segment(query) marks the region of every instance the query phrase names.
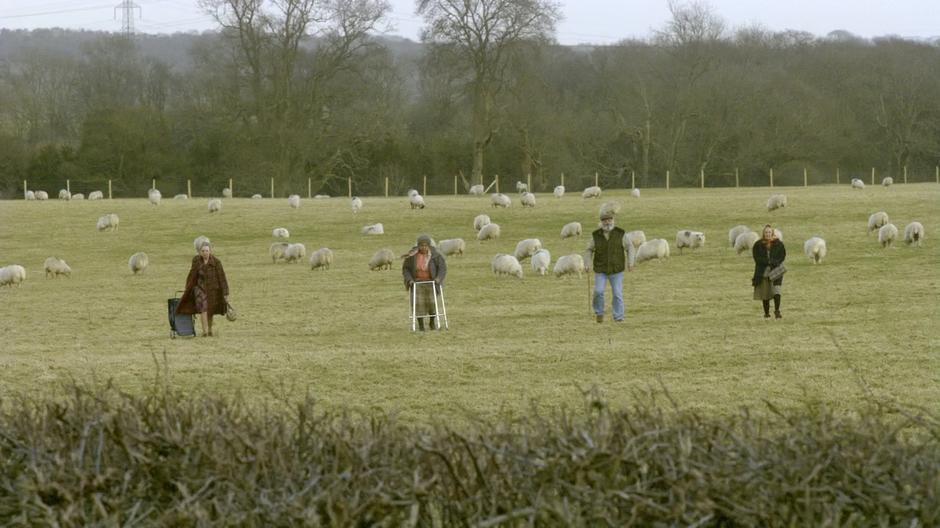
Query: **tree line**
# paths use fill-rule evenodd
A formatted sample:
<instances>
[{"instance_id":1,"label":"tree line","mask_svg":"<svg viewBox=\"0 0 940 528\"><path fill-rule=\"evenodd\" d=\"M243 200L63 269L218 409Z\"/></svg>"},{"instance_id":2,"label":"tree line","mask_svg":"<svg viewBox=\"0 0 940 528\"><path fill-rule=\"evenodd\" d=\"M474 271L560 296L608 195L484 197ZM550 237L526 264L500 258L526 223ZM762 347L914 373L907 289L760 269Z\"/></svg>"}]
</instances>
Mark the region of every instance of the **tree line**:
<instances>
[{"instance_id":1,"label":"tree line","mask_svg":"<svg viewBox=\"0 0 940 528\"><path fill-rule=\"evenodd\" d=\"M387 177L392 192L399 193L427 178L429 189L447 193L457 175L464 189L499 174L504 182L530 179L535 190L550 190L563 172L572 189L593 183L596 172L602 186L660 186L667 170L673 186L698 185L702 171L721 182L737 172L743 185L766 185L768 171L801 168L850 176L876 169L880 175L899 177L907 167L914 181L932 180L940 149L940 44L889 37L867 40L839 31L820 37L796 31L772 32L755 26L731 30L706 4L671 4L672 20L648 38L604 46L559 46L553 39L561 8L551 0L417 0L416 11L426 22L419 46L376 37L390 10L384 0L317 2L313 0L200 0L200 5L217 20L218 31L198 37L178 35L187 45L185 63L148 53L140 38L74 32L75 50L20 45L0 57L0 195L16 197L25 178L33 188L55 191L69 178L74 189L91 190L112 179L116 196L143 196L154 178L166 192L181 192L189 179L196 194L216 194L233 177L242 193L265 192L272 177L278 181L278 194L304 193L311 178L314 192L344 195L349 178L357 195L382 194ZM4 31L0 41L30 41L20 32Z\"/></svg>"}]
</instances>

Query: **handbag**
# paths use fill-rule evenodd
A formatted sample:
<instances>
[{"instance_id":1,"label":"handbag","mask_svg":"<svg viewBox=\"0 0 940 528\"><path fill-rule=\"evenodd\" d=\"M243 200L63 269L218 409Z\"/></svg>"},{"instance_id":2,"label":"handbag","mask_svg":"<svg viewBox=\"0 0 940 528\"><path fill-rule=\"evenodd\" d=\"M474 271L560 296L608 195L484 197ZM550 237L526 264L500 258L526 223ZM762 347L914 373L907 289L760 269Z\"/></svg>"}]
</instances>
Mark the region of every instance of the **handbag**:
<instances>
[{"instance_id":1,"label":"handbag","mask_svg":"<svg viewBox=\"0 0 940 528\"><path fill-rule=\"evenodd\" d=\"M777 280L781 278L787 271L784 264L782 263L777 266L771 269L768 274L768 279L772 282Z\"/></svg>"},{"instance_id":2,"label":"handbag","mask_svg":"<svg viewBox=\"0 0 940 528\"><path fill-rule=\"evenodd\" d=\"M226 308L226 312L225 316L228 321L235 321L237 318L237 314L235 310L231 304L227 302Z\"/></svg>"}]
</instances>

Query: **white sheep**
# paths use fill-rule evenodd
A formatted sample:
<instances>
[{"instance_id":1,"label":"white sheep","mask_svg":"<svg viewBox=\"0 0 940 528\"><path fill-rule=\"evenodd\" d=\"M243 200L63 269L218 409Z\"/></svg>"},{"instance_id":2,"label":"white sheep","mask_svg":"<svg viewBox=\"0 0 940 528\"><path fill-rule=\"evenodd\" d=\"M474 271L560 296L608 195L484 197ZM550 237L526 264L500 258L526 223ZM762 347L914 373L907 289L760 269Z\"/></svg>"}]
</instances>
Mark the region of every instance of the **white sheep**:
<instances>
[{"instance_id":1,"label":"white sheep","mask_svg":"<svg viewBox=\"0 0 940 528\"><path fill-rule=\"evenodd\" d=\"M162 195L160 191L154 188L148 191L148 199L151 204L156 206L160 204L162 197Z\"/></svg>"},{"instance_id":2,"label":"white sheep","mask_svg":"<svg viewBox=\"0 0 940 528\"><path fill-rule=\"evenodd\" d=\"M179 194L174 195L173 199L176 200L188 200L189 198L188 194L181 193Z\"/></svg>"},{"instance_id":3,"label":"white sheep","mask_svg":"<svg viewBox=\"0 0 940 528\"><path fill-rule=\"evenodd\" d=\"M480 214L474 218L474 222L473 224L475 231L479 232L484 226L490 224L491 220L489 216L485 214Z\"/></svg>"},{"instance_id":4,"label":"white sheep","mask_svg":"<svg viewBox=\"0 0 940 528\"><path fill-rule=\"evenodd\" d=\"M222 197L225 198L232 198L232 190L227 187L222 189Z\"/></svg>"},{"instance_id":5,"label":"white sheep","mask_svg":"<svg viewBox=\"0 0 940 528\"><path fill-rule=\"evenodd\" d=\"M746 232L739 234L735 241L734 246L735 251L739 255L752 249L754 244L760 239L760 235L753 231L746 231Z\"/></svg>"},{"instance_id":6,"label":"white sheep","mask_svg":"<svg viewBox=\"0 0 940 528\"><path fill-rule=\"evenodd\" d=\"M330 197L330 195L326 194L317 194L312 198L317 199L329 199Z\"/></svg>"},{"instance_id":7,"label":"white sheep","mask_svg":"<svg viewBox=\"0 0 940 528\"><path fill-rule=\"evenodd\" d=\"M39 191L35 191L34 196L35 199L40 201L44 201L48 200L48 194L47 192L42 190L37 190ZM33 191L28 191L31 192Z\"/></svg>"},{"instance_id":8,"label":"white sheep","mask_svg":"<svg viewBox=\"0 0 940 528\"><path fill-rule=\"evenodd\" d=\"M26 271L24 267L19 265L10 265L0 268L0 286L17 286L26 279Z\"/></svg>"},{"instance_id":9,"label":"white sheep","mask_svg":"<svg viewBox=\"0 0 940 528\"><path fill-rule=\"evenodd\" d=\"M704 246L706 239L705 234L702 232L687 230L679 230L676 235L676 245L679 250L681 255L683 248L691 248L693 251L698 248Z\"/></svg>"},{"instance_id":10,"label":"white sheep","mask_svg":"<svg viewBox=\"0 0 940 528\"><path fill-rule=\"evenodd\" d=\"M455 255L462 256L465 250L466 245L464 239L460 238L453 239L447 239L440 242L438 249L440 253L446 256Z\"/></svg>"},{"instance_id":11,"label":"white sheep","mask_svg":"<svg viewBox=\"0 0 940 528\"><path fill-rule=\"evenodd\" d=\"M425 209L425 202L423 197L416 192L409 197L410 206L412 210L417 209Z\"/></svg>"},{"instance_id":12,"label":"white sheep","mask_svg":"<svg viewBox=\"0 0 940 528\"><path fill-rule=\"evenodd\" d=\"M471 186L469 190L469 194L475 196L481 196L484 194L485 190L483 185L481 184L476 184Z\"/></svg>"},{"instance_id":13,"label":"white sheep","mask_svg":"<svg viewBox=\"0 0 940 528\"><path fill-rule=\"evenodd\" d=\"M864 189L865 185L863 181L861 179L857 178L852 178L851 183L851 187L854 189Z\"/></svg>"},{"instance_id":14,"label":"white sheep","mask_svg":"<svg viewBox=\"0 0 940 528\"><path fill-rule=\"evenodd\" d=\"M495 193L491 195L491 205L494 207L498 207L507 208L511 206L511 199L507 195L500 193Z\"/></svg>"},{"instance_id":15,"label":"white sheep","mask_svg":"<svg viewBox=\"0 0 940 528\"><path fill-rule=\"evenodd\" d=\"M520 181L517 181L515 185L518 194L519 193L524 193L528 191L528 186L527 184Z\"/></svg>"},{"instance_id":16,"label":"white sheep","mask_svg":"<svg viewBox=\"0 0 940 528\"><path fill-rule=\"evenodd\" d=\"M85 200L85 195L82 193L74 193L71 198L72 201L80 201Z\"/></svg>"},{"instance_id":17,"label":"white sheep","mask_svg":"<svg viewBox=\"0 0 940 528\"><path fill-rule=\"evenodd\" d=\"M603 218L609 215L615 215L620 212L622 206L620 202L613 201L609 201L602 204L599 208L599 213L598 211L599 218Z\"/></svg>"},{"instance_id":18,"label":"white sheep","mask_svg":"<svg viewBox=\"0 0 940 528\"><path fill-rule=\"evenodd\" d=\"M112 231L117 231L119 224L119 219L118 215L114 213L110 213L102 216L98 218L97 225L97 231L103 231L107 230Z\"/></svg>"},{"instance_id":19,"label":"white sheep","mask_svg":"<svg viewBox=\"0 0 940 528\"><path fill-rule=\"evenodd\" d=\"M353 214L357 213L362 209L363 205L363 204L362 200L358 197L353 197L351 201L351 207Z\"/></svg>"},{"instance_id":20,"label":"white sheep","mask_svg":"<svg viewBox=\"0 0 940 528\"><path fill-rule=\"evenodd\" d=\"M912 244L920 247L925 234L924 226L919 222L913 221L906 226L904 232L904 240L907 245L911 245Z\"/></svg>"},{"instance_id":21,"label":"white sheep","mask_svg":"<svg viewBox=\"0 0 940 528\"><path fill-rule=\"evenodd\" d=\"M735 247L735 243L739 235L746 232L750 231L749 227L745 225L736 225L729 230L728 238L730 247Z\"/></svg>"},{"instance_id":22,"label":"white sheep","mask_svg":"<svg viewBox=\"0 0 940 528\"><path fill-rule=\"evenodd\" d=\"M529 192L525 192L521 195L520 202L524 208L529 207L535 208L536 204L536 198L534 194Z\"/></svg>"},{"instance_id":23,"label":"white sheep","mask_svg":"<svg viewBox=\"0 0 940 528\"><path fill-rule=\"evenodd\" d=\"M293 194L288 197L288 205L292 208L296 209L300 207L301 203L301 199L299 195Z\"/></svg>"},{"instance_id":24,"label":"white sheep","mask_svg":"<svg viewBox=\"0 0 940 528\"><path fill-rule=\"evenodd\" d=\"M71 196L71 194L68 190L64 189L60 189L59 193L58 194L58 198L62 200L70 200Z\"/></svg>"},{"instance_id":25,"label":"white sheep","mask_svg":"<svg viewBox=\"0 0 940 528\"><path fill-rule=\"evenodd\" d=\"M198 254L202 247L207 244L212 245L210 240L207 236L201 235L194 239L193 245L196 252Z\"/></svg>"},{"instance_id":26,"label":"white sheep","mask_svg":"<svg viewBox=\"0 0 940 528\"><path fill-rule=\"evenodd\" d=\"M642 244L637 250L635 259L638 264L648 260L657 259L662 260L667 259L670 255L670 250L668 242L663 239L652 239Z\"/></svg>"},{"instance_id":27,"label":"white sheep","mask_svg":"<svg viewBox=\"0 0 940 528\"><path fill-rule=\"evenodd\" d=\"M889 218L887 213L883 211L879 211L869 216L868 223L868 231L869 235L872 231L874 231L889 223Z\"/></svg>"},{"instance_id":28,"label":"white sheep","mask_svg":"<svg viewBox=\"0 0 940 528\"><path fill-rule=\"evenodd\" d=\"M885 187L891 186L893 183L893 178L891 177L884 177L882 181L882 185Z\"/></svg>"},{"instance_id":29,"label":"white sheep","mask_svg":"<svg viewBox=\"0 0 940 528\"><path fill-rule=\"evenodd\" d=\"M894 224L888 223L880 228L878 234L878 242L881 244L882 248L886 248L892 245L898 234L898 229Z\"/></svg>"},{"instance_id":30,"label":"white sheep","mask_svg":"<svg viewBox=\"0 0 940 528\"><path fill-rule=\"evenodd\" d=\"M143 252L137 252L130 257L128 261L128 265L133 274L137 274L142 272L148 267L149 263L149 258L147 254Z\"/></svg>"},{"instance_id":31,"label":"white sheep","mask_svg":"<svg viewBox=\"0 0 940 528\"><path fill-rule=\"evenodd\" d=\"M559 185L554 188L553 193L554 197L557 198L561 198L564 196L565 192L565 186L561 185Z\"/></svg>"},{"instance_id":32,"label":"white sheep","mask_svg":"<svg viewBox=\"0 0 940 528\"><path fill-rule=\"evenodd\" d=\"M520 262L513 256L500 253L493 258L491 264L492 270L495 275L511 275L521 279L523 278L523 272Z\"/></svg>"},{"instance_id":33,"label":"white sheep","mask_svg":"<svg viewBox=\"0 0 940 528\"><path fill-rule=\"evenodd\" d=\"M582 226L580 222L571 222L563 226L560 236L563 239L580 236L582 235Z\"/></svg>"},{"instance_id":34,"label":"white sheep","mask_svg":"<svg viewBox=\"0 0 940 528\"><path fill-rule=\"evenodd\" d=\"M498 239L500 235L500 226L494 223L490 223L483 226L478 233L477 238L479 241L492 240Z\"/></svg>"},{"instance_id":35,"label":"white sheep","mask_svg":"<svg viewBox=\"0 0 940 528\"><path fill-rule=\"evenodd\" d=\"M817 235L805 241L804 246L804 254L815 264L820 264L827 254L827 246L825 240Z\"/></svg>"},{"instance_id":36,"label":"white sheep","mask_svg":"<svg viewBox=\"0 0 940 528\"><path fill-rule=\"evenodd\" d=\"M31 190L27 190L25 194L25 200L29 201L36 200L36 192L35 192Z\"/></svg>"},{"instance_id":37,"label":"white sheep","mask_svg":"<svg viewBox=\"0 0 940 528\"><path fill-rule=\"evenodd\" d=\"M256 194L258 193L254 194L251 197L252 200L260 200L263 198L261 194Z\"/></svg>"},{"instance_id":38,"label":"white sheep","mask_svg":"<svg viewBox=\"0 0 940 528\"><path fill-rule=\"evenodd\" d=\"M366 235L380 235L384 234L384 227L382 223L374 223L376 224L365 225L361 230L361 234Z\"/></svg>"},{"instance_id":39,"label":"white sheep","mask_svg":"<svg viewBox=\"0 0 940 528\"><path fill-rule=\"evenodd\" d=\"M370 271L383 270L390 270L395 257L394 253L388 249L382 249L375 253L371 259L370 259L368 264Z\"/></svg>"},{"instance_id":40,"label":"white sheep","mask_svg":"<svg viewBox=\"0 0 940 528\"><path fill-rule=\"evenodd\" d=\"M548 272L551 260L551 255L549 251L545 249L541 249L532 255L531 264L534 274L545 276Z\"/></svg>"},{"instance_id":41,"label":"white sheep","mask_svg":"<svg viewBox=\"0 0 940 528\"><path fill-rule=\"evenodd\" d=\"M419 192L415 189L409 189L407 192L407 196L410 198L416 195L419 195Z\"/></svg>"},{"instance_id":42,"label":"white sheep","mask_svg":"<svg viewBox=\"0 0 940 528\"><path fill-rule=\"evenodd\" d=\"M207 205L209 213L213 213L220 212L222 208L222 200L215 198L209 200Z\"/></svg>"},{"instance_id":43,"label":"white sheep","mask_svg":"<svg viewBox=\"0 0 940 528\"><path fill-rule=\"evenodd\" d=\"M298 261L300 261L306 257L306 249L304 244L300 243L293 243L288 245L284 252L284 258L287 263L292 263Z\"/></svg>"},{"instance_id":44,"label":"white sheep","mask_svg":"<svg viewBox=\"0 0 940 528\"><path fill-rule=\"evenodd\" d=\"M786 195L780 194L772 194L768 199L766 205L768 211L773 211L777 209L786 207L787 203L787 199Z\"/></svg>"},{"instance_id":45,"label":"white sheep","mask_svg":"<svg viewBox=\"0 0 940 528\"><path fill-rule=\"evenodd\" d=\"M589 198L600 198L602 192L599 186L591 186L584 189L582 193L582 198L586 199Z\"/></svg>"},{"instance_id":46,"label":"white sheep","mask_svg":"<svg viewBox=\"0 0 940 528\"><path fill-rule=\"evenodd\" d=\"M311 254L309 261L312 270L317 269L329 269L333 262L334 255L331 249L323 247L319 249Z\"/></svg>"},{"instance_id":47,"label":"white sheep","mask_svg":"<svg viewBox=\"0 0 940 528\"><path fill-rule=\"evenodd\" d=\"M276 238L284 238L286 239L290 237L289 231L285 228L281 227L277 227L272 230L272 236Z\"/></svg>"},{"instance_id":48,"label":"white sheep","mask_svg":"<svg viewBox=\"0 0 940 528\"><path fill-rule=\"evenodd\" d=\"M517 244L514 254L517 260L521 261L529 257L542 248L542 245L540 240L536 238L524 239Z\"/></svg>"},{"instance_id":49,"label":"white sheep","mask_svg":"<svg viewBox=\"0 0 940 528\"><path fill-rule=\"evenodd\" d=\"M642 244L646 242L646 238L645 233L641 230L636 230L625 233L622 240L623 246L628 256L628 268L633 269L636 264L636 255L639 248Z\"/></svg>"},{"instance_id":50,"label":"white sheep","mask_svg":"<svg viewBox=\"0 0 940 528\"><path fill-rule=\"evenodd\" d=\"M44 269L46 278L53 277L51 278L56 278L61 274L70 278L72 270L65 261L56 257L48 257L44 262Z\"/></svg>"},{"instance_id":51,"label":"white sheep","mask_svg":"<svg viewBox=\"0 0 940 528\"><path fill-rule=\"evenodd\" d=\"M640 196L641 194L639 189L637 188L633 188L631 192L631 196L634 198L640 198Z\"/></svg>"},{"instance_id":52,"label":"white sheep","mask_svg":"<svg viewBox=\"0 0 940 528\"><path fill-rule=\"evenodd\" d=\"M89 201L90 200L99 200L103 199L103 195L102 191L95 190L97 191L91 191L88 196Z\"/></svg>"},{"instance_id":53,"label":"white sheep","mask_svg":"<svg viewBox=\"0 0 940 528\"><path fill-rule=\"evenodd\" d=\"M579 254L571 254L560 257L556 262L552 273L557 277L577 274L578 278L581 278L585 270L584 258Z\"/></svg>"},{"instance_id":54,"label":"white sheep","mask_svg":"<svg viewBox=\"0 0 940 528\"><path fill-rule=\"evenodd\" d=\"M285 259L285 254L287 249L290 244L285 242L277 242L270 245L269 250L269 254L272 260L272 264L276 264L278 260L282 260Z\"/></svg>"}]
</instances>

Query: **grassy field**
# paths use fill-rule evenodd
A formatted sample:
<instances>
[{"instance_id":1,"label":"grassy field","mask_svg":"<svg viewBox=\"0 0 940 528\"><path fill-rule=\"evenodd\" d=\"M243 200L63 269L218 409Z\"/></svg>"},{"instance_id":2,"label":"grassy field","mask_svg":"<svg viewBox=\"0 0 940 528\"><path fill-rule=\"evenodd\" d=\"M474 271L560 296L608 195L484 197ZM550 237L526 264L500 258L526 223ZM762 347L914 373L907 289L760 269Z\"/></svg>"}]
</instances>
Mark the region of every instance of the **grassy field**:
<instances>
[{"instance_id":1,"label":"grassy field","mask_svg":"<svg viewBox=\"0 0 940 528\"><path fill-rule=\"evenodd\" d=\"M107 381L134 392L153 384L165 354L170 384L189 393L241 393L253 400L298 397L309 391L325 405L396 412L409 421L459 420L537 405L580 407L581 389L596 385L614 405L628 403L637 391L664 386L682 406L708 413L730 413L742 405L759 407L765 398L784 408L825 403L838 409L854 409L866 393L940 411L939 298L940 185L912 184L852 191L847 185L773 189L788 194L789 207L768 214L764 207L770 188L645 190L641 199L631 199L625 191L606 192L600 201L540 194L537 208L490 209L488 198L429 196L426 210L410 211L406 198L365 198L363 211L354 216L346 198L307 200L295 211L285 200L228 199L221 214L209 215L204 198L150 205L144 199L89 202L0 202L0 265L22 264L30 276L19 288L0 288L0 393L58 397L68 379ZM495 252L511 252L520 239L539 236L554 258L583 250L602 201L614 199L624 203L617 225L671 241L674 253L669 261L643 264L626 278L627 323L594 324L588 308L588 280L536 277L524 261L525 279L494 278L488 265ZM461 237L468 241L465 256L448 258L447 303L451 329L443 333L411 334L401 272L369 272L366 263L378 248L404 253L422 231L438 239ZM170 340L165 301L183 286L197 235L208 235L226 268L239 321L216 320L220 337ZM756 229L768 221L782 229L789 253L781 321L763 320L759 302L751 300L752 259L728 248L727 229L742 222ZM272 265L268 255L272 227L283 226L311 252L324 245L336 252L330 271L311 271L307 265ZM913 219L923 223L928 234L924 247L880 249L875 235L866 235L867 217L884 209L901 231ZM476 243L471 220L483 211L503 227L501 240ZM675 232L683 227L705 231L705 248L682 256L674 247ZM802 254L802 242L816 234L828 240L829 257L815 267ZM43 279L42 261L53 254L66 260L74 270L72 279ZM94 229L97 217L111 211L121 216L120 231L101 234ZM150 254L150 269L132 277L126 261L137 250ZM559 240L560 226L577 219L587 231L579 240ZM373 221L385 224L385 236L361 237L358 228Z\"/></svg>"}]
</instances>

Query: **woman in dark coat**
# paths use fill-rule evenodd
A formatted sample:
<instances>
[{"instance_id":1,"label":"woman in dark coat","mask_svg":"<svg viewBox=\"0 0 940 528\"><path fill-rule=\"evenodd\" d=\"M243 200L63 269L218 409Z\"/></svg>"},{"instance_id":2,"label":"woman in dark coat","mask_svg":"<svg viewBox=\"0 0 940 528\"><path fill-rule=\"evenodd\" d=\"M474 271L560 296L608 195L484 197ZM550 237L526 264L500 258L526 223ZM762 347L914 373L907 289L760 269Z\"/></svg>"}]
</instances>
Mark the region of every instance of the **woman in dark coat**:
<instances>
[{"instance_id":1,"label":"woman in dark coat","mask_svg":"<svg viewBox=\"0 0 940 528\"><path fill-rule=\"evenodd\" d=\"M203 332L203 336L212 336L212 321L213 315L224 315L227 309L229 289L225 273L221 262L213 255L209 243L204 243L199 250L199 254L193 258L191 268L186 281L185 291L177 307L177 313L184 314L199 314Z\"/></svg>"},{"instance_id":2,"label":"woman in dark coat","mask_svg":"<svg viewBox=\"0 0 940 528\"><path fill-rule=\"evenodd\" d=\"M752 284L754 288L754 299L762 301L765 319L770 317L769 309L770 299L774 301L776 319L783 318L780 311L782 280L782 276L771 282L768 276L770 270L783 263L786 257L786 252L783 242L776 237L772 226L768 224L764 226L761 239L755 243L752 249L752 254L755 264L754 273L752 277Z\"/></svg>"},{"instance_id":3,"label":"woman in dark coat","mask_svg":"<svg viewBox=\"0 0 940 528\"><path fill-rule=\"evenodd\" d=\"M416 246L404 256L402 271L405 287L409 292L418 287L414 292L415 298L415 313L419 330L425 331L425 319L427 319L429 329L440 328L440 323L437 319L437 315L434 294L429 284L415 285L416 282L434 281L438 287L442 286L447 270L445 258L436 249L431 246L431 237L427 235L419 235ZM438 288L438 304L443 302Z\"/></svg>"}]
</instances>

